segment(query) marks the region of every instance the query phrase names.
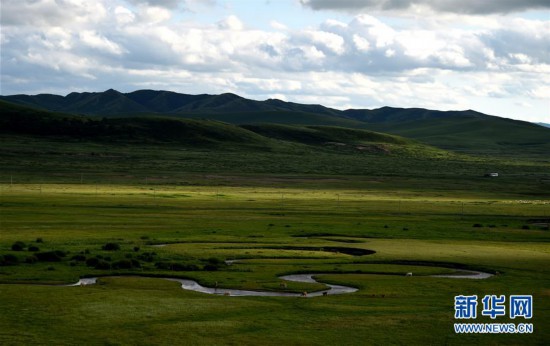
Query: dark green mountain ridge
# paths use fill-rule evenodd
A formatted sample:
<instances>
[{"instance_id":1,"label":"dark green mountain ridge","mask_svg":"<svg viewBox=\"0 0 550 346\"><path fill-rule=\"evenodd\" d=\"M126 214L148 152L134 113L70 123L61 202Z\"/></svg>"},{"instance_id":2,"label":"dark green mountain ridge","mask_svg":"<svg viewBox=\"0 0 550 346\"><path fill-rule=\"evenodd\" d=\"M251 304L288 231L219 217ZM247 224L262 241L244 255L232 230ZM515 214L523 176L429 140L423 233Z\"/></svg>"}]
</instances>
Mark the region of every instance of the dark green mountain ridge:
<instances>
[{"instance_id":1,"label":"dark green mountain ridge","mask_svg":"<svg viewBox=\"0 0 550 346\"><path fill-rule=\"evenodd\" d=\"M140 90L124 94L112 89L103 92L89 93L71 93L64 97L59 95L41 94L33 96L25 95L0 96L3 100L23 105L55 111L90 115L115 116L144 113L170 114L172 115L190 113L198 114L256 112L289 111L338 116L340 111L334 110L318 105L304 105L276 100L259 101L251 100L229 93L218 95L203 94L199 95L189 95L166 91Z\"/></svg>"},{"instance_id":2,"label":"dark green mountain ridge","mask_svg":"<svg viewBox=\"0 0 550 346\"><path fill-rule=\"evenodd\" d=\"M3 100L18 104L55 111L87 115L116 116L147 114L159 114L184 116L193 115L207 115L220 114L289 112L299 114L311 114L356 120L363 122L390 122L449 117L475 115L479 117L490 117L487 115L472 111L435 111L417 108L407 109L387 107L372 110L362 109L351 109L343 111L318 105L302 104L273 99L262 101L250 100L231 93L216 95L203 94L197 95L182 94L168 91L140 90L128 93L123 93L110 89L104 92L95 92L71 93L66 96L62 96L49 94L0 96Z\"/></svg>"},{"instance_id":3,"label":"dark green mountain ridge","mask_svg":"<svg viewBox=\"0 0 550 346\"><path fill-rule=\"evenodd\" d=\"M359 153L365 151L370 153L387 155L425 152L426 156L437 155L447 155L444 151L401 137L359 129L329 126L307 126L272 124L238 125L225 123L215 120L178 118L158 116L146 117L99 118L51 112L0 101L0 134L13 135L36 136L44 138L60 138L126 144L130 143L175 144L186 146L227 149L233 147L263 150L275 150L296 149L296 145L306 148L313 146L323 150Z\"/></svg>"},{"instance_id":4,"label":"dark green mountain ridge","mask_svg":"<svg viewBox=\"0 0 550 346\"><path fill-rule=\"evenodd\" d=\"M238 174L326 176L337 175L399 177L407 187L411 178L420 179L417 183L431 186L433 178L454 181L461 176L460 184L480 183L494 185L495 190L501 189L501 179L516 180L518 172L529 181L541 181L547 173L548 157L544 156L536 161L519 157L510 160L506 158L485 158L458 154L403 137L364 129L336 126L256 123L239 125L208 119L192 119L160 115L115 117L84 116L43 110L0 101L0 178L10 182L13 175L17 181L36 182L53 181L68 182L85 175L90 179L106 179L110 181L135 182L147 176L186 184L190 173L199 181L210 180L204 174ZM502 177L495 181L485 183L484 172L500 172ZM272 184L268 178L262 184Z\"/></svg>"},{"instance_id":5,"label":"dark green mountain ridge","mask_svg":"<svg viewBox=\"0 0 550 346\"><path fill-rule=\"evenodd\" d=\"M261 101L251 100L229 93L218 95L190 95L167 91L140 90L124 94L111 89L104 92L88 93L71 93L65 96L42 94L32 96L24 95L0 96L0 100L49 111L111 118L144 116L153 117L170 117L215 120L239 125L264 123L313 126L322 125L371 130L394 134L414 139L448 150L477 154L515 156L545 156L550 150L550 129L531 123L492 116L471 110L459 111L439 111L417 108L402 108L384 107L377 109L350 109L342 111L318 105L308 105L272 99Z\"/></svg>"}]
</instances>

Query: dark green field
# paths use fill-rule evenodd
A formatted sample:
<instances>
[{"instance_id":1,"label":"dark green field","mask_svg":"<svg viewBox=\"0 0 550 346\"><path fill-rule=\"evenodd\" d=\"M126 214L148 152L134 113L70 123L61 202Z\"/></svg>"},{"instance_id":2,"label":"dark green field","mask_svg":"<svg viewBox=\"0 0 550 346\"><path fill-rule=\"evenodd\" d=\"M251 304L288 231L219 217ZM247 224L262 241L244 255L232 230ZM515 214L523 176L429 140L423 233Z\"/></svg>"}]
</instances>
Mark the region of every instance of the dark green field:
<instances>
[{"instance_id":1,"label":"dark green field","mask_svg":"<svg viewBox=\"0 0 550 346\"><path fill-rule=\"evenodd\" d=\"M550 230L550 164L547 157L532 149L522 156L520 144L513 144L516 150L501 156L467 155L458 148L435 147L410 139L363 130L337 127L260 124L240 126L211 121L149 118L94 119L17 109L2 119L0 160L0 345L52 344L59 345L88 344L115 345L154 344L314 345L321 344L475 344L546 345L550 339ZM474 294L481 298L485 295L533 295L533 319L509 319L508 315L493 320L484 316L465 322L534 323L534 334L454 334L454 296ZM216 296L184 290L164 277L193 279L205 286L267 291L310 292L325 289L323 284L287 282L285 288L278 276L293 273L317 273L321 282L357 287L357 293L312 298ZM495 275L483 280L430 277L473 269ZM60 286L91 276L101 277L96 285L77 287ZM487 172L499 172L499 178L483 177ZM225 260L239 260L229 266Z\"/></svg>"}]
</instances>

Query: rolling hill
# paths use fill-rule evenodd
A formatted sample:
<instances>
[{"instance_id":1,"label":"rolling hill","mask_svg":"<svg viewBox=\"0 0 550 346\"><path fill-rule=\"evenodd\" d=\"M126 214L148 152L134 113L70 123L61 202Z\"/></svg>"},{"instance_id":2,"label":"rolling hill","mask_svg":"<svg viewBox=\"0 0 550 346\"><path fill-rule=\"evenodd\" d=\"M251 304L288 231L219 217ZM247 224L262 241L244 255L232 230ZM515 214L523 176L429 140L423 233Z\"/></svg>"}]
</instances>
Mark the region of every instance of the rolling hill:
<instances>
[{"instance_id":1,"label":"rolling hill","mask_svg":"<svg viewBox=\"0 0 550 346\"><path fill-rule=\"evenodd\" d=\"M343 111L346 116L357 120L369 123L394 123L433 119L436 120L441 120L449 118L461 117L485 119L494 118L488 115L471 110L461 111L441 111L418 108L406 108L382 107L382 108L370 110L358 109L351 109Z\"/></svg>"},{"instance_id":2,"label":"rolling hill","mask_svg":"<svg viewBox=\"0 0 550 346\"><path fill-rule=\"evenodd\" d=\"M11 135L38 136L44 138L65 138L100 142L121 143L175 144L199 148L241 148L282 151L299 146L305 147L320 147L324 150L348 153L366 153L387 155L425 152L425 156L446 155L444 151L401 137L359 129L330 126L309 126L272 124L238 125L207 119L191 119L156 116L146 117L98 118L46 111L0 101L0 134Z\"/></svg>"},{"instance_id":3,"label":"rolling hill","mask_svg":"<svg viewBox=\"0 0 550 346\"><path fill-rule=\"evenodd\" d=\"M25 95L0 96L1 100L25 106L56 112L111 118L132 117L175 117L201 120L205 119L240 125L278 124L312 126L321 125L361 129L389 133L414 139L447 150L486 155L546 157L550 149L550 129L527 122L507 119L488 115L471 110L461 111L439 111L416 108L400 108L384 107L377 109L350 109L342 111L318 105L308 105L272 99L261 101L251 100L229 93L218 95L189 95L166 91L140 90L124 94L111 89L104 92L90 93L71 93L66 96L43 94L31 96Z\"/></svg>"},{"instance_id":4,"label":"rolling hill","mask_svg":"<svg viewBox=\"0 0 550 346\"><path fill-rule=\"evenodd\" d=\"M433 185L434 178L445 186L461 177L456 185L473 183L488 185L497 192L501 189L500 182L516 180L519 171L534 193L539 193L539 185L547 172L548 163L543 160L486 158L458 154L403 137L368 130L337 126L281 124L256 124L238 125L214 120L178 118L157 115L149 116L108 118L47 111L0 101L0 181L11 181L13 175L18 182L79 182L84 175L97 181L139 182L147 176L179 184L189 184L189 174L197 181L210 181L210 175L295 175L311 177L342 175L366 177L397 177L408 189L413 185ZM485 172L501 172L498 181L487 181L483 176ZM263 177L262 184L271 185L271 178Z\"/></svg>"},{"instance_id":5,"label":"rolling hill","mask_svg":"<svg viewBox=\"0 0 550 346\"><path fill-rule=\"evenodd\" d=\"M174 143L199 147L203 146L240 144L266 146L267 139L255 133L233 125L211 120L177 119L159 116L153 117L96 118L41 110L0 101L0 108L2 112L0 119L0 133L7 135L13 134L28 136L38 136L44 138L67 138L101 142L136 143Z\"/></svg>"},{"instance_id":6,"label":"rolling hill","mask_svg":"<svg viewBox=\"0 0 550 346\"><path fill-rule=\"evenodd\" d=\"M443 119L419 119L411 121L369 123L369 128L373 130L390 133L418 140L444 149L475 154L523 156L546 156L550 149L550 133L549 129L531 123L504 118L479 116L475 113L471 115L458 115L447 117Z\"/></svg>"}]
</instances>

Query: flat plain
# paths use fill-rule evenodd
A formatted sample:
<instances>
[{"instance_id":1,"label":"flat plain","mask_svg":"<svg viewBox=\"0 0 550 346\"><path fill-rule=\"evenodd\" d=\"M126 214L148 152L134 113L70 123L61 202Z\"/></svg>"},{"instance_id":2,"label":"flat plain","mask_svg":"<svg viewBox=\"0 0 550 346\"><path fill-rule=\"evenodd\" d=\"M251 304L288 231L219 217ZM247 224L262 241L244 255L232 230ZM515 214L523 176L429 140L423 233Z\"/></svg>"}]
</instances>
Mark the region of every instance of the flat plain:
<instances>
[{"instance_id":1,"label":"flat plain","mask_svg":"<svg viewBox=\"0 0 550 346\"><path fill-rule=\"evenodd\" d=\"M0 267L0 299L3 309L0 319L2 344L72 344L84 341L93 344L168 344L176 342L198 344L362 344L366 343L451 344L543 344L549 337L546 325L550 317L549 231L532 220L548 214L550 207L547 201L518 199L492 193L414 191L392 186L392 181L355 179L350 188L332 187L323 178L285 177L296 186L222 186L154 184L29 184L1 184L1 253L17 256L19 264ZM463 294L533 294L534 300L533 334L497 335L458 335L454 333L454 296ZM353 286L360 290L353 294L311 298L218 296L182 290L178 284L157 277L191 278L206 286L260 290L313 291L323 289L325 285L288 282L284 289L278 276L291 273L318 273L323 282ZM469 269L497 274L486 280L439 278L429 276ZM25 261L36 252L28 251L33 244L42 252L62 251L65 255L57 261ZM108 276L95 285L79 287L51 286L73 283L83 276ZM346 248L373 250L373 255L355 255L346 253ZM96 269L85 261L96 257L110 266ZM26 244L24 251L12 251L10 247L18 240ZM256 176L249 181L273 182L276 177ZM117 243L121 248L115 251L104 249L106 243ZM120 265L134 259L129 268ZM493 322L485 316L476 321ZM227 266L224 260L239 260ZM498 322L511 322L503 316Z\"/></svg>"}]
</instances>

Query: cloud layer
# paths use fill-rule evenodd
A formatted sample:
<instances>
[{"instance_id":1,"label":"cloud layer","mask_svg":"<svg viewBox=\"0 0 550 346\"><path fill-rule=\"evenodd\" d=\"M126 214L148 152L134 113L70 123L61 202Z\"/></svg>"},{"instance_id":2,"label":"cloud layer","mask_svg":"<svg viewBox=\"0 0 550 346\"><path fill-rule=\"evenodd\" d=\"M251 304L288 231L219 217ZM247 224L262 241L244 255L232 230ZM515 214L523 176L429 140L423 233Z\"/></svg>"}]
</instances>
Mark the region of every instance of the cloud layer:
<instances>
[{"instance_id":1,"label":"cloud layer","mask_svg":"<svg viewBox=\"0 0 550 346\"><path fill-rule=\"evenodd\" d=\"M1 42L2 46L1 94L103 90L111 88L127 91L143 88L166 89L190 93L213 93L232 92L258 99L276 97L298 102L320 103L338 108L392 106L456 109L473 108L494 114L518 117L526 115L509 112L531 107L531 113L539 117L550 116L543 108L550 95L547 85L550 85L550 22L510 17L491 17L479 25L475 18L460 17L467 24L447 26L437 19L429 18L412 26L392 25L365 13L352 16L345 22L327 19L314 26L290 29L274 17L270 28L259 30L232 13L202 25L181 17L189 3L170 1L155 2L144 0L118 1L52 0L3 1ZM349 5L360 2L338 1Z\"/></svg>"},{"instance_id":2,"label":"cloud layer","mask_svg":"<svg viewBox=\"0 0 550 346\"><path fill-rule=\"evenodd\" d=\"M531 10L550 9L550 2L546 0L512 0L498 1L476 0L299 0L302 4L315 10L342 10L346 11L357 10L406 10L415 7L422 7L441 12L448 12L466 14L478 14L507 13Z\"/></svg>"}]
</instances>

